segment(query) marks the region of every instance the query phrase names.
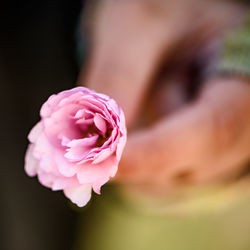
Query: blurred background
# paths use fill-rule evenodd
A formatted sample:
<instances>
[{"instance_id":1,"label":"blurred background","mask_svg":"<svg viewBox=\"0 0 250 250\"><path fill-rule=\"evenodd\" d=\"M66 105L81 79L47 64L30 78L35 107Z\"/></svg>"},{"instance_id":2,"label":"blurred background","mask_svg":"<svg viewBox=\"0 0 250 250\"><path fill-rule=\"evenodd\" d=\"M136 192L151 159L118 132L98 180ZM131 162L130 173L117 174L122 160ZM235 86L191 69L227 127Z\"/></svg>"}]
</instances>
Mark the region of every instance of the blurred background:
<instances>
[{"instance_id":1,"label":"blurred background","mask_svg":"<svg viewBox=\"0 0 250 250\"><path fill-rule=\"evenodd\" d=\"M23 168L25 151L28 143L27 138L28 132L39 119L39 112L41 105L53 93L73 87L76 81L78 70L76 58L76 30L82 5L82 1L22 1L6 2L1 8L0 71L1 93L1 112L2 116L1 123L1 164L3 172L0 177L1 209L0 207L1 232L0 249L4 250L25 249L52 249L70 249L72 244L75 230L76 215L69 207L66 200L61 192L54 193L38 184L36 179L27 178Z\"/></svg>"},{"instance_id":2,"label":"blurred background","mask_svg":"<svg viewBox=\"0 0 250 250\"><path fill-rule=\"evenodd\" d=\"M249 25L246 21L249 15L248 1L191 0L187 1L147 0L136 1L130 0L71 1L67 0L24 1L7 2L1 7L0 71L1 95L0 99L1 119L1 137L0 214L0 250L7 250L127 250L167 249L172 250L250 250L250 210L249 165L247 160L231 174L227 168L218 175L214 174L195 183L189 181L189 172L181 172L169 190L173 190L162 198L132 195L113 184L104 187L102 196L95 196L88 206L82 209L76 208L63 196L62 192L52 192L38 183L37 179L26 177L23 167L28 132L39 119L39 109L51 94L90 82L90 86L108 93L112 87L108 82L115 81L120 69L113 60L112 49L119 49L121 62L129 54L131 45L137 48L127 63L139 63L140 47L150 48L151 44L156 43L162 48L155 59L148 50L148 60L155 60L155 67L149 70L142 82L147 82L147 96L142 90L138 96L141 104L128 114L129 131L150 125L157 121L162 117L170 115L195 99L208 78L218 73L239 76L248 79L250 72L250 32ZM157 22L142 21L136 11L142 3L146 4L146 13ZM102 55L110 60L104 61L105 67L100 66L98 51L110 41L110 50ZM231 46L239 43L244 46L234 47L223 57L224 39L229 36L232 42L226 42ZM157 37L156 41L149 31L159 32L164 35ZM121 106L129 101L118 94ZM135 123L129 126L134 116L139 116ZM95 83L103 79L102 87ZM133 27L132 31L127 28L128 23ZM224 181L214 183L213 178ZM166 39L171 36L170 42L166 45ZM127 8L124 3L132 7Z\"/></svg>"}]
</instances>

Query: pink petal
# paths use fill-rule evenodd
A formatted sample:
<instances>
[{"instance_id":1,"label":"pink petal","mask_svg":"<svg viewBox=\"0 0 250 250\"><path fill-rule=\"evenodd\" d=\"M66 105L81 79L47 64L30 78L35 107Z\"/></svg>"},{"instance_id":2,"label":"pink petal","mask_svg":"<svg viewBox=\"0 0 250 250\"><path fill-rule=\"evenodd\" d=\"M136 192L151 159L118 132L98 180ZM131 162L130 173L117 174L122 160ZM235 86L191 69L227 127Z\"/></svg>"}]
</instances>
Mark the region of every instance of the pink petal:
<instances>
[{"instance_id":1,"label":"pink petal","mask_svg":"<svg viewBox=\"0 0 250 250\"><path fill-rule=\"evenodd\" d=\"M74 118L78 119L79 118L83 117L84 111L84 109L79 109L81 110L78 110L74 116Z\"/></svg>"},{"instance_id":2,"label":"pink petal","mask_svg":"<svg viewBox=\"0 0 250 250\"><path fill-rule=\"evenodd\" d=\"M94 113L92 111L88 110L85 108L78 110L74 116L75 119L83 118L85 119L89 119L94 117Z\"/></svg>"},{"instance_id":3,"label":"pink petal","mask_svg":"<svg viewBox=\"0 0 250 250\"><path fill-rule=\"evenodd\" d=\"M38 172L38 179L41 184L52 189L53 191L62 190L66 188L69 188L74 187L79 185L77 178L75 176L70 178L67 178L60 176L53 175L49 173L47 173L40 169Z\"/></svg>"},{"instance_id":4,"label":"pink petal","mask_svg":"<svg viewBox=\"0 0 250 250\"><path fill-rule=\"evenodd\" d=\"M72 89L63 91L57 94L55 94L49 97L48 99L43 105L40 112L42 118L49 117L52 113L52 112L56 111L58 107L60 102L64 99L68 99L70 96L75 94L76 93L80 94L82 96L89 95L94 95L95 93L95 91L82 87L77 87Z\"/></svg>"},{"instance_id":5,"label":"pink petal","mask_svg":"<svg viewBox=\"0 0 250 250\"><path fill-rule=\"evenodd\" d=\"M80 139L75 139L70 141L67 145L67 147L86 147L93 146L96 142L97 138L98 140L98 135L95 135L93 136Z\"/></svg>"},{"instance_id":6,"label":"pink petal","mask_svg":"<svg viewBox=\"0 0 250 250\"><path fill-rule=\"evenodd\" d=\"M120 110L120 114L119 118L120 120L119 124L119 128L123 134L124 135L125 135L126 137L127 133L126 127L125 116L121 108Z\"/></svg>"},{"instance_id":7,"label":"pink petal","mask_svg":"<svg viewBox=\"0 0 250 250\"><path fill-rule=\"evenodd\" d=\"M42 132L43 128L42 122L41 121L39 122L33 127L28 136L29 141L33 143L35 143L38 138Z\"/></svg>"},{"instance_id":8,"label":"pink petal","mask_svg":"<svg viewBox=\"0 0 250 250\"><path fill-rule=\"evenodd\" d=\"M101 147L92 148L87 155L86 158L78 163L76 164L81 164L86 162L87 159L91 159L92 160L96 159L95 163L99 162L103 160L110 155L116 150L116 147L117 143L114 143L118 134L119 134L117 130L118 129L113 129L113 130L110 137L108 139ZM100 161L98 160L99 158L100 155ZM103 155L102 152L102 151L104 151Z\"/></svg>"},{"instance_id":9,"label":"pink petal","mask_svg":"<svg viewBox=\"0 0 250 250\"><path fill-rule=\"evenodd\" d=\"M103 149L104 148L109 147L111 146L112 148L117 145L113 143L115 142L117 137L119 134L119 132L117 128L114 128L112 131L110 136L106 142L105 140L105 142L102 146L101 148Z\"/></svg>"},{"instance_id":10,"label":"pink petal","mask_svg":"<svg viewBox=\"0 0 250 250\"><path fill-rule=\"evenodd\" d=\"M62 99L67 98L71 95L77 92L77 89L70 89L72 90L68 90L60 92L61 93L51 95L46 102L42 105L40 113L41 117L44 118L48 117L55 111L59 108L58 105Z\"/></svg>"},{"instance_id":11,"label":"pink petal","mask_svg":"<svg viewBox=\"0 0 250 250\"><path fill-rule=\"evenodd\" d=\"M68 178L55 178L53 183L52 188L53 191L62 190L66 188L69 188L74 187L78 185L79 185L78 181L75 175L74 177Z\"/></svg>"},{"instance_id":12,"label":"pink petal","mask_svg":"<svg viewBox=\"0 0 250 250\"><path fill-rule=\"evenodd\" d=\"M107 148L102 150L94 156L93 164L97 164L103 161L110 156L113 152L110 148Z\"/></svg>"},{"instance_id":13,"label":"pink petal","mask_svg":"<svg viewBox=\"0 0 250 250\"><path fill-rule=\"evenodd\" d=\"M96 136L94 136L86 138L73 140L68 143L67 146L71 148L67 149L68 152L63 156L72 161L78 161L83 159L87 154L91 148L92 147L94 146L97 140L98 136L97 134Z\"/></svg>"},{"instance_id":14,"label":"pink petal","mask_svg":"<svg viewBox=\"0 0 250 250\"><path fill-rule=\"evenodd\" d=\"M72 113L79 108L77 104L72 104L58 110L52 114L49 118L46 118L42 121L44 121L44 131L49 139L50 139L50 141L56 144L61 144L61 141L63 137L64 136L70 139L78 138L81 136L81 132L79 128L75 125L75 121L71 116Z\"/></svg>"},{"instance_id":15,"label":"pink petal","mask_svg":"<svg viewBox=\"0 0 250 250\"><path fill-rule=\"evenodd\" d=\"M67 106L73 103L81 98L82 94L81 92L75 92L77 93L73 93L70 95L66 97L68 98L64 98L58 103L58 107Z\"/></svg>"},{"instance_id":16,"label":"pink petal","mask_svg":"<svg viewBox=\"0 0 250 250\"><path fill-rule=\"evenodd\" d=\"M49 152L47 156L44 155L40 160L39 163L39 168L48 173L55 174L61 174L58 171L58 170L51 154Z\"/></svg>"},{"instance_id":17,"label":"pink petal","mask_svg":"<svg viewBox=\"0 0 250 250\"><path fill-rule=\"evenodd\" d=\"M97 128L104 134L106 133L107 129L106 121L100 116L101 115L97 113L94 117L94 123Z\"/></svg>"},{"instance_id":18,"label":"pink petal","mask_svg":"<svg viewBox=\"0 0 250 250\"><path fill-rule=\"evenodd\" d=\"M61 99L59 96L54 94L55 95L51 95L48 99L42 106L40 112L41 117L44 118L50 116L53 111L54 108Z\"/></svg>"},{"instance_id":19,"label":"pink petal","mask_svg":"<svg viewBox=\"0 0 250 250\"><path fill-rule=\"evenodd\" d=\"M70 177L74 176L77 172L79 168L77 165L66 160L66 159L61 152L54 152L54 156L53 156L59 171L62 175L66 177Z\"/></svg>"},{"instance_id":20,"label":"pink petal","mask_svg":"<svg viewBox=\"0 0 250 250\"><path fill-rule=\"evenodd\" d=\"M34 149L34 145L32 144L31 143L28 147L25 157L25 169L26 173L30 176L35 176L37 173L37 169L39 161L34 157L33 153Z\"/></svg>"},{"instance_id":21,"label":"pink petal","mask_svg":"<svg viewBox=\"0 0 250 250\"><path fill-rule=\"evenodd\" d=\"M47 157L49 155L50 158L54 148L52 146L48 140L44 133L42 133L38 138L35 144L34 145L34 155L37 159L41 159L43 157Z\"/></svg>"},{"instance_id":22,"label":"pink petal","mask_svg":"<svg viewBox=\"0 0 250 250\"><path fill-rule=\"evenodd\" d=\"M104 102L94 98L93 96L88 96L90 97L85 96L84 97L81 101L80 104L84 105L87 108L98 113L103 114L106 119L114 126L115 125L112 117L108 109L107 108L106 104Z\"/></svg>"},{"instance_id":23,"label":"pink petal","mask_svg":"<svg viewBox=\"0 0 250 250\"><path fill-rule=\"evenodd\" d=\"M92 187L95 193L100 194L101 192L101 188L107 181L108 183L109 178L105 178L97 182L95 182L92 186Z\"/></svg>"},{"instance_id":24,"label":"pink petal","mask_svg":"<svg viewBox=\"0 0 250 250\"><path fill-rule=\"evenodd\" d=\"M117 161L115 156L112 156L100 164L88 164L86 163L81 166L77 173L77 176L79 183L83 184L88 183L94 183L99 181L99 180L112 177L116 174L118 165Z\"/></svg>"},{"instance_id":25,"label":"pink petal","mask_svg":"<svg viewBox=\"0 0 250 250\"><path fill-rule=\"evenodd\" d=\"M69 151L65 154L64 155L69 161L74 162L82 160L87 154L89 150L89 148L83 147L74 147L72 148L71 148L66 151Z\"/></svg>"},{"instance_id":26,"label":"pink petal","mask_svg":"<svg viewBox=\"0 0 250 250\"><path fill-rule=\"evenodd\" d=\"M111 112L114 112L116 116L119 116L120 111L118 106L114 100L113 99L109 99L108 102L107 106Z\"/></svg>"},{"instance_id":27,"label":"pink petal","mask_svg":"<svg viewBox=\"0 0 250 250\"><path fill-rule=\"evenodd\" d=\"M70 141L70 139L64 136L62 136L61 146L62 145L63 146L67 146L67 145Z\"/></svg>"},{"instance_id":28,"label":"pink petal","mask_svg":"<svg viewBox=\"0 0 250 250\"><path fill-rule=\"evenodd\" d=\"M64 193L67 198L68 198L74 203L78 206L81 207L85 206L87 204L91 197L91 191L92 189L91 184L85 184L77 187L69 188L64 189Z\"/></svg>"},{"instance_id":29,"label":"pink petal","mask_svg":"<svg viewBox=\"0 0 250 250\"><path fill-rule=\"evenodd\" d=\"M120 136L119 142L117 146L117 148L116 153L118 162L120 161L122 154L124 148L126 143L127 138L126 136L122 136L121 138Z\"/></svg>"}]
</instances>

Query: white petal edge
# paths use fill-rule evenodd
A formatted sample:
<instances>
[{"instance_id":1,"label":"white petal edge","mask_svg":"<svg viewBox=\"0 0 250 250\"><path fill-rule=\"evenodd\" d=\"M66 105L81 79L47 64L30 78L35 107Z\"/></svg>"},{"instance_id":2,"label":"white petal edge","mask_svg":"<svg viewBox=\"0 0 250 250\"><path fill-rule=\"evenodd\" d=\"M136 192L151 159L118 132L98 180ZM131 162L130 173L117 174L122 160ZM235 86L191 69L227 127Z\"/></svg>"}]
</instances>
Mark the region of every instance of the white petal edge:
<instances>
[{"instance_id":1,"label":"white petal edge","mask_svg":"<svg viewBox=\"0 0 250 250\"><path fill-rule=\"evenodd\" d=\"M87 204L91 197L92 185L90 184L84 184L77 187L69 188L64 189L64 193L67 198L68 198L74 203L78 206L81 207L85 206Z\"/></svg>"},{"instance_id":2,"label":"white petal edge","mask_svg":"<svg viewBox=\"0 0 250 250\"><path fill-rule=\"evenodd\" d=\"M35 145L31 144L28 147L27 152L26 150L25 161L25 167L24 167L27 174L32 177L33 175L34 177L37 173L38 160L35 158L33 154L34 146Z\"/></svg>"},{"instance_id":3,"label":"white petal edge","mask_svg":"<svg viewBox=\"0 0 250 250\"><path fill-rule=\"evenodd\" d=\"M107 130L107 126L105 120L97 113L94 117L94 123L97 128L104 134L105 134Z\"/></svg>"},{"instance_id":4,"label":"white petal edge","mask_svg":"<svg viewBox=\"0 0 250 250\"><path fill-rule=\"evenodd\" d=\"M116 153L118 162L120 161L123 151L127 141L127 138L125 134L124 136L120 137L119 142L117 146L117 148Z\"/></svg>"},{"instance_id":5,"label":"white petal edge","mask_svg":"<svg viewBox=\"0 0 250 250\"><path fill-rule=\"evenodd\" d=\"M31 130L28 136L29 141L33 143L35 143L38 138L42 132L42 122L38 122Z\"/></svg>"}]
</instances>

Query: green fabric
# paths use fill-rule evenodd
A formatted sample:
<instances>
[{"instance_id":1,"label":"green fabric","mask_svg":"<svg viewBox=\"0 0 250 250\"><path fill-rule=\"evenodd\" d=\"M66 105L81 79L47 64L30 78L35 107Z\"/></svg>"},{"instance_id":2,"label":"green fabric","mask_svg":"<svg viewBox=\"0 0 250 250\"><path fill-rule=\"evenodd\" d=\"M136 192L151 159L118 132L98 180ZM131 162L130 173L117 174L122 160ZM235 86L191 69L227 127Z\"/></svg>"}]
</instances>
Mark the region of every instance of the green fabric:
<instances>
[{"instance_id":1,"label":"green fabric","mask_svg":"<svg viewBox=\"0 0 250 250\"><path fill-rule=\"evenodd\" d=\"M244 25L237 30L232 32L226 36L223 43L221 60L218 65L218 73L234 74L244 76L250 76L250 13Z\"/></svg>"}]
</instances>

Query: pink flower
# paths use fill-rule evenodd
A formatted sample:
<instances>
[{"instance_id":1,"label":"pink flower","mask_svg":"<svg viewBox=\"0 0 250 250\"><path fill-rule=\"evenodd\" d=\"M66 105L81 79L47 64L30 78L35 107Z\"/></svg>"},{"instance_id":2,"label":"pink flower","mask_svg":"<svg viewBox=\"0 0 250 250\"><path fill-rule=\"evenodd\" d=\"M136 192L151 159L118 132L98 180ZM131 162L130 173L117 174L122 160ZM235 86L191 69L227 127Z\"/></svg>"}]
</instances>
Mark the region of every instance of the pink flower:
<instances>
[{"instance_id":1,"label":"pink flower","mask_svg":"<svg viewBox=\"0 0 250 250\"><path fill-rule=\"evenodd\" d=\"M73 89L61 92L56 95L52 95L43 105L40 112L41 120L33 128L30 132L28 138L30 142L25 157L25 171L29 176L33 176L37 175L41 184L54 190L63 190L65 195L74 203L80 206L85 206L91 197L92 188L96 193L100 194L101 186L107 182L110 178L115 176L124 146L126 142L126 133L125 118L122 110L118 106L115 101L107 96L88 89L83 87L78 87Z\"/></svg>"}]
</instances>

